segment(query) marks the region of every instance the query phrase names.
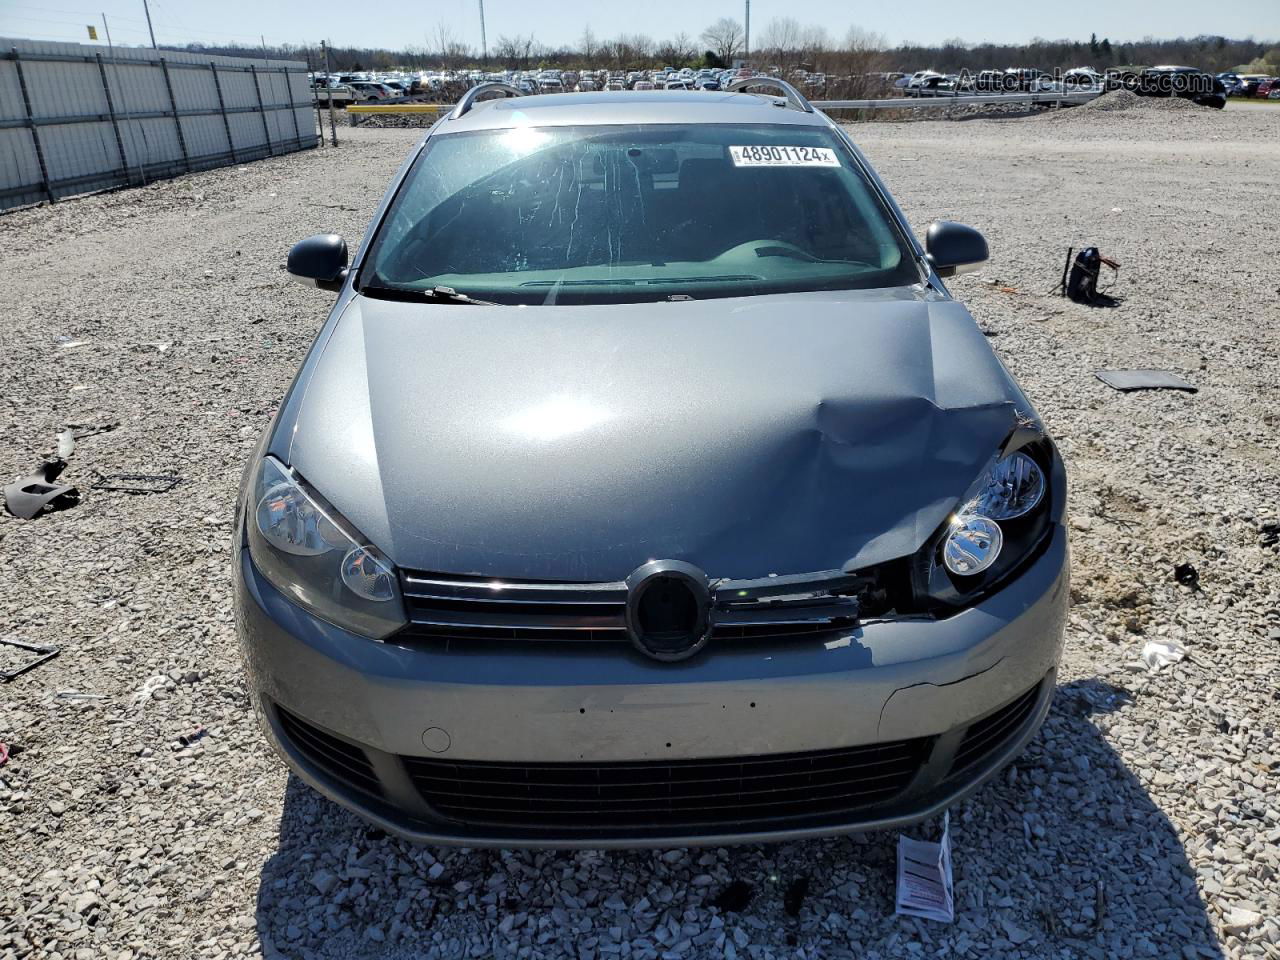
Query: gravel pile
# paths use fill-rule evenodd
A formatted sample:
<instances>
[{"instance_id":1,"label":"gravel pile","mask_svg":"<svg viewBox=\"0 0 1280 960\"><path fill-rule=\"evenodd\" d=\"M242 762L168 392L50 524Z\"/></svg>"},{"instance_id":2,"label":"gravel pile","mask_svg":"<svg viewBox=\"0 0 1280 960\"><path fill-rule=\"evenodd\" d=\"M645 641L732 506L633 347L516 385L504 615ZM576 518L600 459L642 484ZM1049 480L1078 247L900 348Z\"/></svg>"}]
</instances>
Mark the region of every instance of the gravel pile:
<instances>
[{"instance_id":1,"label":"gravel pile","mask_svg":"<svg viewBox=\"0 0 1280 960\"><path fill-rule=\"evenodd\" d=\"M1212 109L1197 104L1190 100L1176 97L1146 97L1125 89L1121 89L1106 93L1082 105L1086 111L1117 112L1136 110L1148 110L1164 112L1194 111Z\"/></svg>"},{"instance_id":2,"label":"gravel pile","mask_svg":"<svg viewBox=\"0 0 1280 960\"><path fill-rule=\"evenodd\" d=\"M384 128L426 128L432 126L439 118L439 113L415 113L411 114L403 114L360 116L359 127Z\"/></svg>"},{"instance_id":3,"label":"gravel pile","mask_svg":"<svg viewBox=\"0 0 1280 960\"><path fill-rule=\"evenodd\" d=\"M1224 112L1207 128L1156 112L1139 124L1080 127L1036 120L859 124L854 132L920 231L935 217L968 221L988 234L994 257L984 271L954 284L1061 442L1072 475L1073 605L1058 698L1042 732L1019 762L952 813L958 919L950 926L893 917L893 834L727 849L555 853L416 848L379 834L289 778L259 736L243 687L229 604L229 520L240 467L320 324L331 297L289 281L280 267L290 242L332 229L355 241L416 133L342 128L340 146L1 216L10 321L0 328L0 473L25 474L68 423L119 427L81 440L65 476L87 493L81 506L31 522L0 518L0 636L61 645L60 656L0 689L0 738L14 754L0 770L0 958L143 958L704 957L1280 957L1280 810L1277 806L1280 628L1277 326L1280 294L1267 250L1279 211L1280 156L1255 144L1280 137L1280 115ZM1116 309L1088 309L1051 295L1067 246L1088 241L1122 262ZM1164 367L1192 379L1201 392L1116 394L1091 376L1095 368ZM185 481L169 495L133 496L89 490L92 473L180 473ZM1139 658L1149 640L1181 643L1187 658L1152 674ZM1175 582L1176 565L1194 565L1196 586Z\"/></svg>"}]
</instances>

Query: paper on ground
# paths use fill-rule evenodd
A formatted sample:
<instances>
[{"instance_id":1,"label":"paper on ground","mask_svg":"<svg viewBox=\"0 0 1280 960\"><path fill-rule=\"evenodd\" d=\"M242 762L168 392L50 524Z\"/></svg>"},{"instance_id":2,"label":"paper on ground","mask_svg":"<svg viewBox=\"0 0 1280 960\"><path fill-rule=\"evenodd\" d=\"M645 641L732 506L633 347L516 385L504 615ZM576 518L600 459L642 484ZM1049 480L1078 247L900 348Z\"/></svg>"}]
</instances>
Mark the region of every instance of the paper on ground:
<instances>
[{"instance_id":1,"label":"paper on ground","mask_svg":"<svg viewBox=\"0 0 1280 960\"><path fill-rule=\"evenodd\" d=\"M896 913L951 923L954 919L953 881L948 811L945 815L941 842L916 841L900 833L898 848Z\"/></svg>"}]
</instances>

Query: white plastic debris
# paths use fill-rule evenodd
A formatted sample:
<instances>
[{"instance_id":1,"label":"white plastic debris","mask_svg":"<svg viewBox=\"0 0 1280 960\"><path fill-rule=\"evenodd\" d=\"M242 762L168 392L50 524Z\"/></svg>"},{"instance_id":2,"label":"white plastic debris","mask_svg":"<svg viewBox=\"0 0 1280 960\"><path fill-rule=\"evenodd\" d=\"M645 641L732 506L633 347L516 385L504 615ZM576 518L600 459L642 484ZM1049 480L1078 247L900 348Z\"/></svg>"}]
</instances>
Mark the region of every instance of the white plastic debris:
<instances>
[{"instance_id":1,"label":"white plastic debris","mask_svg":"<svg viewBox=\"0 0 1280 960\"><path fill-rule=\"evenodd\" d=\"M69 460L75 449L75 440L72 431L68 429L59 433L57 437L57 456L63 460Z\"/></svg>"},{"instance_id":2,"label":"white plastic debris","mask_svg":"<svg viewBox=\"0 0 1280 960\"><path fill-rule=\"evenodd\" d=\"M942 836L940 842L916 841L900 833L898 848L896 913L949 923L954 921L953 877L949 831L949 811L945 815Z\"/></svg>"},{"instance_id":3,"label":"white plastic debris","mask_svg":"<svg viewBox=\"0 0 1280 960\"><path fill-rule=\"evenodd\" d=\"M167 686L169 682L167 677L163 674L157 674L148 679L142 686L134 696L133 700L135 704L142 704L152 699L157 691Z\"/></svg>"},{"instance_id":4,"label":"white plastic debris","mask_svg":"<svg viewBox=\"0 0 1280 960\"><path fill-rule=\"evenodd\" d=\"M1150 640L1143 646L1141 653L1141 658L1146 665L1149 671L1154 672L1165 666L1179 662L1186 656L1186 650L1182 645L1174 641L1156 640Z\"/></svg>"}]
</instances>

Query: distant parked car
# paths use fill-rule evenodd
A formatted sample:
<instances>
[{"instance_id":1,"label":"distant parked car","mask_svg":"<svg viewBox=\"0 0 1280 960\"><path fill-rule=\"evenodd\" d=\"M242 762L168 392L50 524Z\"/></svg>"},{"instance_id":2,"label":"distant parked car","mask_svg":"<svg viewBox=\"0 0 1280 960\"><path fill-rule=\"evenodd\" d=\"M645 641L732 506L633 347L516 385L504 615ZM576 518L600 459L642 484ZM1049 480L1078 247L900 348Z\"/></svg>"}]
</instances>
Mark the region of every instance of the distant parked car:
<instances>
[{"instance_id":1,"label":"distant parked car","mask_svg":"<svg viewBox=\"0 0 1280 960\"><path fill-rule=\"evenodd\" d=\"M1272 77L1260 82L1256 91L1256 97L1264 99L1280 99L1280 77Z\"/></svg>"},{"instance_id":2,"label":"distant parked car","mask_svg":"<svg viewBox=\"0 0 1280 960\"><path fill-rule=\"evenodd\" d=\"M633 86L632 89L636 91L651 91L655 89L653 81L643 80L637 80Z\"/></svg>"},{"instance_id":3,"label":"distant parked car","mask_svg":"<svg viewBox=\"0 0 1280 960\"><path fill-rule=\"evenodd\" d=\"M935 85L937 80L943 79L943 75L933 70L922 70L916 72L910 77L905 85L905 93L909 96L919 96L921 88L928 80L934 79Z\"/></svg>"},{"instance_id":4,"label":"distant parked car","mask_svg":"<svg viewBox=\"0 0 1280 960\"><path fill-rule=\"evenodd\" d=\"M1245 97L1254 97L1260 84L1270 78L1264 74L1243 74L1238 77L1239 83L1239 87L1237 91L1237 95Z\"/></svg>"},{"instance_id":5,"label":"distant parked car","mask_svg":"<svg viewBox=\"0 0 1280 960\"><path fill-rule=\"evenodd\" d=\"M1006 81L1004 71L986 69L979 72L973 79L973 85L975 90L986 93L999 92L1004 90Z\"/></svg>"},{"instance_id":6,"label":"distant parked car","mask_svg":"<svg viewBox=\"0 0 1280 960\"><path fill-rule=\"evenodd\" d=\"M1230 72L1218 73L1217 78L1223 83L1228 97L1235 96L1240 93L1242 85L1239 75Z\"/></svg>"},{"instance_id":7,"label":"distant parked car","mask_svg":"<svg viewBox=\"0 0 1280 960\"><path fill-rule=\"evenodd\" d=\"M594 80L580 79L576 85L576 92L594 92L598 90L599 86Z\"/></svg>"},{"instance_id":8,"label":"distant parked car","mask_svg":"<svg viewBox=\"0 0 1280 960\"><path fill-rule=\"evenodd\" d=\"M1040 78L1048 76L1036 68L1010 68L1005 71L1006 77L1006 85L1008 89L1024 92L1032 92L1036 90Z\"/></svg>"},{"instance_id":9,"label":"distant parked car","mask_svg":"<svg viewBox=\"0 0 1280 960\"><path fill-rule=\"evenodd\" d=\"M681 91L686 91L690 89L688 82L682 79L672 79L667 82L666 89L670 91L680 90Z\"/></svg>"},{"instance_id":10,"label":"distant parked car","mask_svg":"<svg viewBox=\"0 0 1280 960\"><path fill-rule=\"evenodd\" d=\"M1167 65L1145 69L1138 76L1137 92L1140 96L1159 97L1177 97L1190 100L1201 105L1221 109L1226 104L1226 88L1222 81L1211 75L1192 67Z\"/></svg>"},{"instance_id":11,"label":"distant parked car","mask_svg":"<svg viewBox=\"0 0 1280 960\"><path fill-rule=\"evenodd\" d=\"M349 85L336 83L327 86L321 85L313 89L313 96L316 103L327 106L331 101L335 106L340 105L344 106L361 99Z\"/></svg>"},{"instance_id":12,"label":"distant parked car","mask_svg":"<svg viewBox=\"0 0 1280 960\"><path fill-rule=\"evenodd\" d=\"M1080 67L1068 70L1063 74L1061 82L1065 88L1093 88L1100 87L1105 81L1104 75L1089 67Z\"/></svg>"},{"instance_id":13,"label":"distant parked car","mask_svg":"<svg viewBox=\"0 0 1280 960\"><path fill-rule=\"evenodd\" d=\"M369 81L353 81L349 85L359 99L364 101L371 102L387 99L391 96L389 89L381 84Z\"/></svg>"}]
</instances>

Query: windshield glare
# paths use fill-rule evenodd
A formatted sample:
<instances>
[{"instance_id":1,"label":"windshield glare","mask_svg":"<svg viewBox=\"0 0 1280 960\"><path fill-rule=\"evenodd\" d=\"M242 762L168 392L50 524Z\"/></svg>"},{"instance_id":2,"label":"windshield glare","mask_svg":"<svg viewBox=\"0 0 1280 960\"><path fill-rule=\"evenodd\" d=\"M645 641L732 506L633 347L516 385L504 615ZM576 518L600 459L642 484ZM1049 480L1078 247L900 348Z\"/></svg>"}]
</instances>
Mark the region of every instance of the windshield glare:
<instances>
[{"instance_id":1,"label":"windshield glare","mask_svg":"<svg viewBox=\"0 0 1280 960\"><path fill-rule=\"evenodd\" d=\"M644 126L530 127L432 136L397 194L376 237L362 277L362 289L423 290L445 285L476 298L511 304L627 302L899 286L922 282L910 247L844 145L829 130L791 125Z\"/></svg>"}]
</instances>

